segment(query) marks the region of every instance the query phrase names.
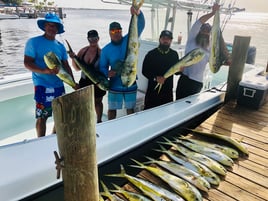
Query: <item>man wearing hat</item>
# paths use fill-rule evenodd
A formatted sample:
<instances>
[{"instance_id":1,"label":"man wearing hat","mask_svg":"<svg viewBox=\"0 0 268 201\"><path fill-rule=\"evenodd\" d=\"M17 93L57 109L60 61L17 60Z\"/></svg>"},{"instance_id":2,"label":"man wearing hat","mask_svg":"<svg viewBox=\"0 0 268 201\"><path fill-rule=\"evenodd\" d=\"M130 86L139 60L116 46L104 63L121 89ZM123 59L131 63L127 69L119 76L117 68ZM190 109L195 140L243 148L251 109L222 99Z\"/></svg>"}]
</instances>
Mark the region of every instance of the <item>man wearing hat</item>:
<instances>
[{"instance_id":1,"label":"man wearing hat","mask_svg":"<svg viewBox=\"0 0 268 201\"><path fill-rule=\"evenodd\" d=\"M188 67L184 69L178 81L176 91L176 100L182 98L195 94L200 92L203 87L203 78L205 69L209 59L210 52L209 45L211 28L210 24L206 23L211 17L213 17L220 6L218 4L214 4L211 12L200 17L193 25L190 31L186 45L185 54L189 53L191 51L196 48L202 48L206 53L205 57L199 62Z\"/></svg>"},{"instance_id":2,"label":"man wearing hat","mask_svg":"<svg viewBox=\"0 0 268 201\"><path fill-rule=\"evenodd\" d=\"M148 84L145 96L144 109L147 109L162 105L173 101L173 76L171 76L167 79L163 77L166 71L172 66L177 63L179 59L178 54L175 50L171 49L170 47L173 37L172 32L167 30L163 30L160 35L159 39L159 43L158 47L151 50L147 53L144 59L142 68L142 72L144 76L148 79ZM163 85L159 93L155 88L158 83Z\"/></svg>"},{"instance_id":3,"label":"man wearing hat","mask_svg":"<svg viewBox=\"0 0 268 201\"><path fill-rule=\"evenodd\" d=\"M120 61L124 61L126 53L129 34L122 36L122 29L121 25L117 22L112 22L109 27L109 31L111 42L106 45L102 50L100 60L100 70L106 77L110 79L110 89L108 93L108 120L116 118L116 113L117 109L122 109L123 103L124 103L128 115L129 114L133 113L136 105L137 86L136 81L132 86L128 87L123 86L121 79L121 76L116 74L116 64ZM145 21L143 13L139 10L136 10L133 5L130 10L132 15L138 15L138 36L140 36L143 30L145 25Z\"/></svg>"},{"instance_id":4,"label":"man wearing hat","mask_svg":"<svg viewBox=\"0 0 268 201\"><path fill-rule=\"evenodd\" d=\"M37 22L38 27L45 33L42 35L31 38L26 42L24 53L24 64L26 68L32 71L32 78L34 86L34 98L36 102L36 109L35 113L36 119L36 126L37 136L40 137L45 136L46 132L46 124L47 118L52 116L52 109L51 104L53 99L64 94L65 92L64 86L62 81L56 75L60 69L57 68L53 69L49 69L46 65L44 61L44 55L49 52L52 51L58 56L62 63L68 73L73 76L72 72L67 60L67 52L63 44L56 40L56 34L60 34L64 32L64 28L62 23L58 16L51 13L47 13L44 19L39 19ZM52 132L55 133L55 127Z\"/></svg>"},{"instance_id":5,"label":"man wearing hat","mask_svg":"<svg viewBox=\"0 0 268 201\"><path fill-rule=\"evenodd\" d=\"M99 41L99 35L97 31L93 29L94 30L89 30L87 33L87 38L89 45L86 46L79 50L77 57L86 64L88 69L92 68L98 70L99 70L99 60L101 52L101 50L98 43ZM94 85L95 110L97 115L97 123L98 123L102 122L103 108L103 97L106 93L107 92L102 90L96 85ZM79 86L80 88L88 86L93 84L93 82L83 73L85 72L81 72L81 77L79 81ZM72 65L77 71L82 70L76 64L74 60L72 60ZM71 55L69 56L73 59L75 55Z\"/></svg>"}]
</instances>

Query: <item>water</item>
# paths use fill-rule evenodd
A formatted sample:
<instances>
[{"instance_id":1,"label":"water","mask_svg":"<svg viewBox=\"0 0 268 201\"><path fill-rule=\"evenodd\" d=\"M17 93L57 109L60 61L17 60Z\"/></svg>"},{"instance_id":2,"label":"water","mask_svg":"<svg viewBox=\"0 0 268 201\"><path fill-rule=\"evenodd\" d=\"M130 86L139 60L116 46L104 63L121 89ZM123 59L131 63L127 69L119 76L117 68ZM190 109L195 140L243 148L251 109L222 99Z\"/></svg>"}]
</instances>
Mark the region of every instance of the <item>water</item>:
<instances>
[{"instance_id":1,"label":"water","mask_svg":"<svg viewBox=\"0 0 268 201\"><path fill-rule=\"evenodd\" d=\"M63 9L67 16L64 20L64 24L66 32L57 38L64 43L64 39L68 40L76 53L83 46L87 45L86 34L89 29L97 29L100 35L100 46L102 47L109 42L108 27L110 22L115 21L119 21L123 28L123 33L127 31L130 18L129 10L91 10L87 9L83 10L79 9ZM37 27L36 19L19 19L17 20L0 20L0 27L1 34L0 43L0 77L2 76L23 73L28 71L23 64L24 46L28 38L44 33ZM268 42L267 38L268 32L268 13L238 13L233 16L226 26L223 33L226 42L233 42L234 37L235 35L246 36L251 36L250 45L257 47L256 65L258 65L266 67L268 56ZM174 39L176 39L176 35L181 32L183 37L182 43L185 44L187 32L187 28L186 23L187 17L186 13L181 11L176 14L178 15L174 32ZM143 10L146 18L146 26L141 38L146 39L151 38L151 35L158 37L159 33L157 32L151 32L151 23L150 18L151 14L151 10ZM159 12L158 16L160 19L165 17L164 12ZM197 16L193 14L193 22ZM163 27L163 23L158 26Z\"/></svg>"}]
</instances>

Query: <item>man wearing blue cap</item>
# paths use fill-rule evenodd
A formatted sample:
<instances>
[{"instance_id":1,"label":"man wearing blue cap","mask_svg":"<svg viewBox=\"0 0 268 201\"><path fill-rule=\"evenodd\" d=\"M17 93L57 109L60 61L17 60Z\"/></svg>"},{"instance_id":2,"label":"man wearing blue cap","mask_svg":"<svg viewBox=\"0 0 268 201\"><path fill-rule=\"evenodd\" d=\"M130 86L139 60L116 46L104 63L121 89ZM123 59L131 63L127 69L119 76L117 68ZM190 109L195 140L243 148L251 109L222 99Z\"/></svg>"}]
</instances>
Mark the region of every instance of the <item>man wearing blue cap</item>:
<instances>
[{"instance_id":1,"label":"man wearing blue cap","mask_svg":"<svg viewBox=\"0 0 268 201\"><path fill-rule=\"evenodd\" d=\"M108 120L116 118L116 113L117 109L122 109L123 103L124 103L128 115L129 114L133 113L136 103L137 86L136 81L132 86L128 87L123 86L120 75L116 74L116 63L125 59L129 34L122 36L122 29L121 25L117 22L112 22L109 27L109 31L111 42L106 45L102 50L100 58L100 71L110 79L110 88L108 94ZM139 9L135 9L133 5L130 10L132 15L137 15L138 19L138 36L140 36L145 26L145 21L143 13Z\"/></svg>"},{"instance_id":2,"label":"man wearing blue cap","mask_svg":"<svg viewBox=\"0 0 268 201\"><path fill-rule=\"evenodd\" d=\"M203 78L205 69L207 64L209 60L210 51L209 46L211 28L210 24L206 23L211 17L213 17L220 6L218 4L214 4L211 12L200 17L193 25L190 31L186 45L185 54L189 53L191 51L196 48L202 48L206 53L205 57L199 62L188 67L184 69L178 81L176 91L176 100L198 93L202 90L203 86Z\"/></svg>"},{"instance_id":3,"label":"man wearing blue cap","mask_svg":"<svg viewBox=\"0 0 268 201\"><path fill-rule=\"evenodd\" d=\"M57 68L53 69L49 69L46 65L44 59L45 54L51 51L55 53L62 62L63 65L68 73L73 76L72 72L67 60L67 52L63 44L56 40L56 34L60 34L64 32L64 28L62 23L58 16L51 13L47 13L44 19L39 19L37 22L38 27L45 33L42 35L31 38L27 41L24 52L24 64L26 68L32 71L32 78L34 86L34 98L36 102L36 109L35 113L36 119L36 126L37 136L40 137L45 136L46 132L46 122L48 118L52 116L52 108L51 104L53 99L64 94L65 92L63 81L59 79L56 75L60 69ZM55 133L55 126L52 132Z\"/></svg>"}]
</instances>

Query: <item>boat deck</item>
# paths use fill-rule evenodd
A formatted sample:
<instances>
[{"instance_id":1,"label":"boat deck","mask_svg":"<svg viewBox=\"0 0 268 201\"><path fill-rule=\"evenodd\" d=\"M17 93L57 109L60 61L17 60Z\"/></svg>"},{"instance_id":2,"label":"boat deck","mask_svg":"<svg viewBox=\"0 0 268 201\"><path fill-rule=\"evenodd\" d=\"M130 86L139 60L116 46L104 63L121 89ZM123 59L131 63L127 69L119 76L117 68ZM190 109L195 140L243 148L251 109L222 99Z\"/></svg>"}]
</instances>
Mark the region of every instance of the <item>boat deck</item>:
<instances>
[{"instance_id":1,"label":"boat deck","mask_svg":"<svg viewBox=\"0 0 268 201\"><path fill-rule=\"evenodd\" d=\"M242 141L242 142L249 150L249 157L240 157L237 161L236 159L232 169L228 169L227 175L223 178L221 176L221 181L219 186L214 186L206 193L202 193L204 201L229 201L233 200L248 201L268 201L268 103L262 106L260 109L256 110L249 109L238 105L233 101L226 104L219 110L198 126L196 129L208 132L220 133ZM139 176L144 177L154 182L158 182L161 186L163 183L146 171L142 170L139 174ZM125 185L126 188L132 189L130 185Z\"/></svg>"}]
</instances>

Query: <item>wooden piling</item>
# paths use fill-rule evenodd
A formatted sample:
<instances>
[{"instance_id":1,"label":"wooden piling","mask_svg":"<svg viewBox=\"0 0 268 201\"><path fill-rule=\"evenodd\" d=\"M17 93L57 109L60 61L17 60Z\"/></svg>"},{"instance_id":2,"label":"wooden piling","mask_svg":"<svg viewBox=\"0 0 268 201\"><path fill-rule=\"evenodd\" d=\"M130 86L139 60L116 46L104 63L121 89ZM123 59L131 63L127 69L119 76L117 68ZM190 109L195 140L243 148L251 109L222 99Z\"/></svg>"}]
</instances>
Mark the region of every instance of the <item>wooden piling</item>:
<instances>
[{"instance_id":1,"label":"wooden piling","mask_svg":"<svg viewBox=\"0 0 268 201\"><path fill-rule=\"evenodd\" d=\"M60 156L63 160L64 166L62 170L64 189L64 201L99 201L98 173L96 155L96 122L94 100L94 88L92 84L91 86L80 89L72 93L54 99L52 103L54 120L57 134L57 137Z\"/></svg>"},{"instance_id":2,"label":"wooden piling","mask_svg":"<svg viewBox=\"0 0 268 201\"><path fill-rule=\"evenodd\" d=\"M237 90L238 92L239 82L241 81L247 56L248 49L250 41L250 37L239 36L235 36L233 44L232 53L232 62L229 68L227 83L227 91L225 97L225 103L231 100L232 99L236 99L237 97Z\"/></svg>"}]
</instances>

